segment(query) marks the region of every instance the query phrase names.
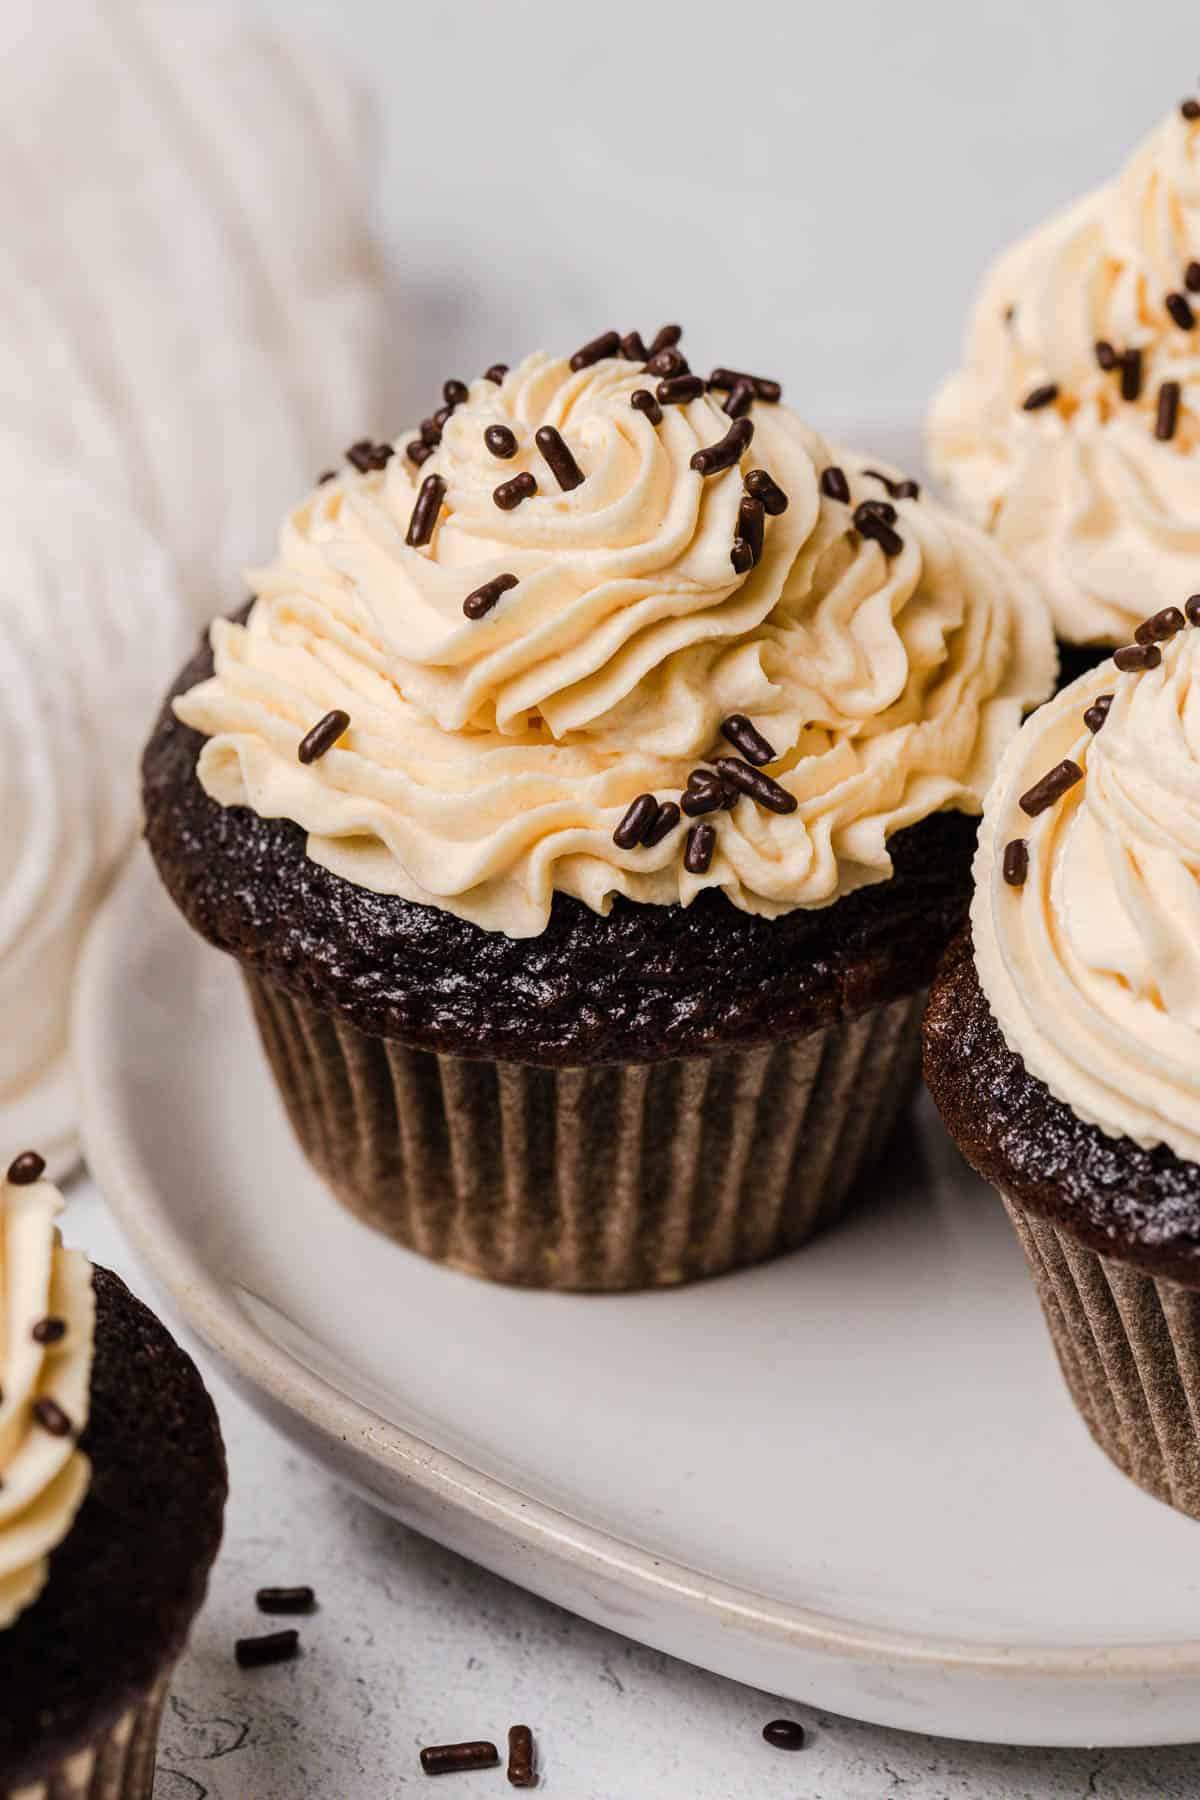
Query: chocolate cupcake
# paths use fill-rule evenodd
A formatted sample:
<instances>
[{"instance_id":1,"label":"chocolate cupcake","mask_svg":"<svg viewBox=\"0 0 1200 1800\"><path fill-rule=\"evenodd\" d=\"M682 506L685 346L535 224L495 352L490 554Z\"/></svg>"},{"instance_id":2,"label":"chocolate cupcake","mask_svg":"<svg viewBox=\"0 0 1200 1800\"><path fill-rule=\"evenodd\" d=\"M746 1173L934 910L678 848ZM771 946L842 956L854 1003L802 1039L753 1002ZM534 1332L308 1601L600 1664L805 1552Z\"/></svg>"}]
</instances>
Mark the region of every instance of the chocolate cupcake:
<instances>
[{"instance_id":1,"label":"chocolate cupcake","mask_svg":"<svg viewBox=\"0 0 1200 1800\"><path fill-rule=\"evenodd\" d=\"M1139 643L1074 684L1029 720L1006 756L984 812L970 931L951 950L933 987L925 1032L925 1075L948 1127L973 1167L998 1188L1028 1257L1066 1381L1095 1439L1128 1475L1159 1498L1200 1518L1200 964L1200 633L1174 608L1145 623ZM1200 595L1188 604L1188 617L1200 620Z\"/></svg>"},{"instance_id":2,"label":"chocolate cupcake","mask_svg":"<svg viewBox=\"0 0 1200 1800\"><path fill-rule=\"evenodd\" d=\"M1151 133L1119 175L1029 235L1000 259L981 284L960 368L943 386L930 413L930 463L950 494L1038 584L1048 600L1063 649L1063 679L1070 681L1130 638L1142 616L1175 603L1194 586L1200 555L1200 418L1195 409L1195 360L1200 301L1200 105L1189 100Z\"/></svg>"},{"instance_id":3,"label":"chocolate cupcake","mask_svg":"<svg viewBox=\"0 0 1200 1800\"><path fill-rule=\"evenodd\" d=\"M444 406L402 447L360 443L285 523L278 560L256 577L249 613L217 625L159 720L144 761L147 837L165 883L192 926L238 959L291 1120L309 1157L346 1204L402 1242L472 1273L567 1288L631 1288L712 1275L799 1244L838 1215L910 1089L922 990L966 907L976 812L1003 743L1053 682L1053 647L1039 600L982 535L922 500L914 483L830 449L784 405L775 382L722 370L694 377L668 331L664 346L602 338L567 361L540 355L470 384L447 382Z\"/></svg>"},{"instance_id":4,"label":"chocolate cupcake","mask_svg":"<svg viewBox=\"0 0 1200 1800\"><path fill-rule=\"evenodd\" d=\"M62 1247L53 1222L61 1204L57 1191L41 1178L42 1158L26 1152L14 1161L0 1190L0 1386L0 1692L0 1795L6 1800L149 1800L153 1787L157 1731L167 1683L201 1600L220 1537L226 1482L224 1454L213 1407L192 1363L117 1277Z\"/></svg>"}]
</instances>

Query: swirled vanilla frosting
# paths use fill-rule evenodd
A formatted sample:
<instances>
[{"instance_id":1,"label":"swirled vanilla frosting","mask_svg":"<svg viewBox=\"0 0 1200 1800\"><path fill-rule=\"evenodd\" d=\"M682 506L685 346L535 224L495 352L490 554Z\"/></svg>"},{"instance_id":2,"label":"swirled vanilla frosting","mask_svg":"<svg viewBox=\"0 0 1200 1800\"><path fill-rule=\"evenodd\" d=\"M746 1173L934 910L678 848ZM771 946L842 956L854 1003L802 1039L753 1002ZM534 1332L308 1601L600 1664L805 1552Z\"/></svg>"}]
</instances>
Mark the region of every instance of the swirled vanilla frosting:
<instances>
[{"instance_id":1,"label":"swirled vanilla frosting","mask_svg":"<svg viewBox=\"0 0 1200 1800\"><path fill-rule=\"evenodd\" d=\"M518 938L542 931L557 891L604 913L617 893L648 904L688 903L706 886L764 917L826 904L890 873L890 834L944 807L978 811L1003 745L1054 681L1054 650L1040 597L984 535L851 453L835 453L786 406L757 398L730 437L729 390L692 383L678 402L641 363L610 355L579 363L536 353L499 380L476 379L407 447L357 447L353 466L316 488L285 521L275 562L251 577L256 598L246 623L213 625L214 675L176 701L177 716L206 735L198 777L215 800L300 824L312 859L359 886L434 906ZM767 742L767 802L749 792L709 815L708 857L688 848L695 821L661 813L663 835L623 845L622 820L640 795L673 809L695 771L739 754L721 728L741 714ZM299 741L329 712L350 720L323 754L302 762ZM693 460L719 444L714 473Z\"/></svg>"},{"instance_id":2,"label":"swirled vanilla frosting","mask_svg":"<svg viewBox=\"0 0 1200 1800\"><path fill-rule=\"evenodd\" d=\"M48 1575L48 1557L67 1535L88 1488L92 1467L76 1443L88 1415L95 1310L90 1265L83 1253L63 1248L55 1222L62 1203L58 1190L45 1180L13 1180L29 1156L18 1158L0 1189L0 1569L0 1630L8 1626L39 1594Z\"/></svg>"},{"instance_id":3,"label":"swirled vanilla frosting","mask_svg":"<svg viewBox=\"0 0 1200 1800\"><path fill-rule=\"evenodd\" d=\"M1008 1045L1057 1098L1110 1136L1128 1136L1144 1148L1163 1143L1188 1161L1200 1161L1200 630L1189 626L1162 647L1158 666L1120 674L1110 660L1072 685L1032 716L1009 748L986 804L977 858L972 923L979 979ZM1083 774L1032 818L1020 800L1065 761ZM1015 841L1028 847L1010 854L1010 877L1029 862L1023 884L1005 878L1005 850Z\"/></svg>"},{"instance_id":4,"label":"swirled vanilla frosting","mask_svg":"<svg viewBox=\"0 0 1200 1800\"><path fill-rule=\"evenodd\" d=\"M1200 553L1200 113L1192 103L1164 120L1117 177L1035 231L1002 257L984 279L974 310L961 367L944 385L932 407L929 426L930 464L957 504L986 529L1046 593L1060 638L1077 643L1121 643L1140 618L1194 590Z\"/></svg>"}]
</instances>

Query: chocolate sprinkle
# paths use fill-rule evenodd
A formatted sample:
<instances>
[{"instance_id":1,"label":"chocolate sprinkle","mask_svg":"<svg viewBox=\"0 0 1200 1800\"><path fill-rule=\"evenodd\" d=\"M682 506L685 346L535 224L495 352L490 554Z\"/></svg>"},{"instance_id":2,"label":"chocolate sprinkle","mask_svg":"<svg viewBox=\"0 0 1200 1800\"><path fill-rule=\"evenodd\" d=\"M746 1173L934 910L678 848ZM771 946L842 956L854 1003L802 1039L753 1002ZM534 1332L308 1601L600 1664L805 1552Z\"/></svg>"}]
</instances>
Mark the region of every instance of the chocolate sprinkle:
<instances>
[{"instance_id":1,"label":"chocolate sprinkle","mask_svg":"<svg viewBox=\"0 0 1200 1800\"><path fill-rule=\"evenodd\" d=\"M764 541L765 510L761 501L748 494L744 494L739 505L736 527L737 541L746 542L750 547L755 565L761 560Z\"/></svg>"},{"instance_id":2,"label":"chocolate sprinkle","mask_svg":"<svg viewBox=\"0 0 1200 1800\"><path fill-rule=\"evenodd\" d=\"M297 757L301 764L308 766L327 753L350 726L350 715L342 709L333 709L328 712L310 728L300 741L297 750Z\"/></svg>"},{"instance_id":3,"label":"chocolate sprinkle","mask_svg":"<svg viewBox=\"0 0 1200 1800\"><path fill-rule=\"evenodd\" d=\"M1106 340L1098 340L1094 346L1094 352L1097 363L1101 370L1108 372L1116 368L1120 359L1112 344Z\"/></svg>"},{"instance_id":4,"label":"chocolate sprinkle","mask_svg":"<svg viewBox=\"0 0 1200 1800\"><path fill-rule=\"evenodd\" d=\"M737 758L721 758L714 763L718 774L731 785L767 809L778 814L789 814L797 810L798 800L775 780L747 762Z\"/></svg>"},{"instance_id":5,"label":"chocolate sprinkle","mask_svg":"<svg viewBox=\"0 0 1200 1800\"><path fill-rule=\"evenodd\" d=\"M1058 385L1054 383L1047 383L1036 387L1028 393L1022 404L1023 411L1031 412L1040 409L1052 404L1057 400L1059 393Z\"/></svg>"},{"instance_id":6,"label":"chocolate sprinkle","mask_svg":"<svg viewBox=\"0 0 1200 1800\"><path fill-rule=\"evenodd\" d=\"M48 1316L36 1322L32 1329L32 1339L42 1345L51 1345L62 1341L67 1331L67 1322L61 1317Z\"/></svg>"},{"instance_id":7,"label":"chocolate sprinkle","mask_svg":"<svg viewBox=\"0 0 1200 1800\"><path fill-rule=\"evenodd\" d=\"M646 365L649 372L660 377L669 377L691 373L689 363L683 354L676 347L668 347L648 356Z\"/></svg>"},{"instance_id":8,"label":"chocolate sprinkle","mask_svg":"<svg viewBox=\"0 0 1200 1800\"><path fill-rule=\"evenodd\" d=\"M469 390L466 384L460 380L454 379L448 379L443 385L443 397L447 405L453 408L466 401L469 397Z\"/></svg>"},{"instance_id":9,"label":"chocolate sprinkle","mask_svg":"<svg viewBox=\"0 0 1200 1800\"><path fill-rule=\"evenodd\" d=\"M1112 692L1098 696L1094 703L1086 709L1083 715L1083 721L1089 732L1095 734L1103 728L1114 700Z\"/></svg>"},{"instance_id":10,"label":"chocolate sprinkle","mask_svg":"<svg viewBox=\"0 0 1200 1800\"><path fill-rule=\"evenodd\" d=\"M1083 777L1083 771L1077 763L1069 759L1064 759L1021 796L1019 802L1021 809L1030 817L1036 817L1053 805Z\"/></svg>"},{"instance_id":11,"label":"chocolate sprinkle","mask_svg":"<svg viewBox=\"0 0 1200 1800\"><path fill-rule=\"evenodd\" d=\"M1193 594L1185 603L1185 613L1188 620L1193 626L1200 626L1200 594Z\"/></svg>"},{"instance_id":12,"label":"chocolate sprinkle","mask_svg":"<svg viewBox=\"0 0 1200 1800\"><path fill-rule=\"evenodd\" d=\"M730 392L722 409L726 416L735 419L743 418L750 410L755 397L753 387L748 383L740 383Z\"/></svg>"},{"instance_id":13,"label":"chocolate sprinkle","mask_svg":"<svg viewBox=\"0 0 1200 1800\"><path fill-rule=\"evenodd\" d=\"M706 873L711 864L716 842L716 829L711 823L703 822L692 827L688 832L684 856L684 866L689 873L700 875Z\"/></svg>"},{"instance_id":14,"label":"chocolate sprinkle","mask_svg":"<svg viewBox=\"0 0 1200 1800\"><path fill-rule=\"evenodd\" d=\"M430 542L446 490L446 482L441 476L434 474L425 478L418 493L411 517L405 541L411 547L422 547Z\"/></svg>"},{"instance_id":15,"label":"chocolate sprinkle","mask_svg":"<svg viewBox=\"0 0 1200 1800\"><path fill-rule=\"evenodd\" d=\"M632 331L622 338L620 342L620 351L623 358L632 362L645 363L650 355L639 331Z\"/></svg>"},{"instance_id":16,"label":"chocolate sprinkle","mask_svg":"<svg viewBox=\"0 0 1200 1800\"><path fill-rule=\"evenodd\" d=\"M371 440L360 440L347 449L346 458L354 468L363 473L374 471L384 468L394 453L393 445L385 443L374 444Z\"/></svg>"},{"instance_id":17,"label":"chocolate sprinkle","mask_svg":"<svg viewBox=\"0 0 1200 1800\"><path fill-rule=\"evenodd\" d=\"M299 1652L299 1635L296 1629L290 1628L272 1633L238 1639L235 1643L235 1655L238 1665L243 1668L261 1667L294 1659Z\"/></svg>"},{"instance_id":18,"label":"chocolate sprinkle","mask_svg":"<svg viewBox=\"0 0 1200 1800\"><path fill-rule=\"evenodd\" d=\"M752 544L740 537L734 537L730 553L730 559L735 572L740 575L748 573L755 565L756 560Z\"/></svg>"},{"instance_id":19,"label":"chocolate sprinkle","mask_svg":"<svg viewBox=\"0 0 1200 1800\"><path fill-rule=\"evenodd\" d=\"M306 1613L311 1612L315 1604L315 1593L310 1585L288 1587L268 1586L257 1589L256 1606L262 1613L280 1615Z\"/></svg>"},{"instance_id":20,"label":"chocolate sprinkle","mask_svg":"<svg viewBox=\"0 0 1200 1800\"><path fill-rule=\"evenodd\" d=\"M520 1788L530 1788L536 1785L534 1745L531 1729L527 1725L519 1724L511 1727L508 1734L508 1753L507 1778L510 1785Z\"/></svg>"},{"instance_id":21,"label":"chocolate sprinkle","mask_svg":"<svg viewBox=\"0 0 1200 1800\"><path fill-rule=\"evenodd\" d=\"M1005 846L1002 863L1003 880L1010 886L1019 888L1025 885L1029 868L1029 852L1027 840L1020 838L1012 840Z\"/></svg>"},{"instance_id":22,"label":"chocolate sprinkle","mask_svg":"<svg viewBox=\"0 0 1200 1800\"><path fill-rule=\"evenodd\" d=\"M1120 389L1123 400L1132 402L1138 399L1141 392L1143 376L1143 354L1140 348L1126 350L1121 359L1121 384Z\"/></svg>"},{"instance_id":23,"label":"chocolate sprinkle","mask_svg":"<svg viewBox=\"0 0 1200 1800\"><path fill-rule=\"evenodd\" d=\"M631 396L631 406L636 410L645 413L650 423L656 426L661 423L663 415L661 408L654 396L648 389L637 389Z\"/></svg>"},{"instance_id":24,"label":"chocolate sprinkle","mask_svg":"<svg viewBox=\"0 0 1200 1800\"><path fill-rule=\"evenodd\" d=\"M499 1765L500 1759L495 1744L487 1741L474 1741L447 1745L431 1746L420 1750L421 1767L426 1775L434 1776L444 1774L491 1768Z\"/></svg>"},{"instance_id":25,"label":"chocolate sprinkle","mask_svg":"<svg viewBox=\"0 0 1200 1800\"><path fill-rule=\"evenodd\" d=\"M642 845L645 833L656 823L659 807L656 796L651 793L642 793L631 802L613 833L613 843L622 850L631 850Z\"/></svg>"},{"instance_id":26,"label":"chocolate sprinkle","mask_svg":"<svg viewBox=\"0 0 1200 1800\"><path fill-rule=\"evenodd\" d=\"M661 404L685 404L698 398L704 393L704 383L701 377L691 374L681 374L659 381L656 391L656 397Z\"/></svg>"},{"instance_id":27,"label":"chocolate sprinkle","mask_svg":"<svg viewBox=\"0 0 1200 1800\"><path fill-rule=\"evenodd\" d=\"M1136 643L1142 645L1165 642L1185 628L1185 617L1178 607L1170 606L1160 610L1139 625L1134 633Z\"/></svg>"},{"instance_id":28,"label":"chocolate sprinkle","mask_svg":"<svg viewBox=\"0 0 1200 1800\"><path fill-rule=\"evenodd\" d=\"M723 720L720 727L721 735L737 749L749 764L760 766L776 760L777 753L745 714L735 713Z\"/></svg>"},{"instance_id":29,"label":"chocolate sprinkle","mask_svg":"<svg viewBox=\"0 0 1200 1800\"><path fill-rule=\"evenodd\" d=\"M471 592L464 600L462 609L466 617L472 620L481 619L495 607L502 595L518 584L518 578L510 573L504 573L490 580Z\"/></svg>"},{"instance_id":30,"label":"chocolate sprinkle","mask_svg":"<svg viewBox=\"0 0 1200 1800\"><path fill-rule=\"evenodd\" d=\"M652 357L664 350L673 347L679 343L683 334L683 328L677 324L670 323L662 326L656 334L647 352L648 357Z\"/></svg>"},{"instance_id":31,"label":"chocolate sprinkle","mask_svg":"<svg viewBox=\"0 0 1200 1800\"><path fill-rule=\"evenodd\" d=\"M660 803L655 819L643 833L641 841L643 847L652 848L662 841L678 825L681 815L680 805L673 801Z\"/></svg>"},{"instance_id":32,"label":"chocolate sprinkle","mask_svg":"<svg viewBox=\"0 0 1200 1800\"><path fill-rule=\"evenodd\" d=\"M1195 293L1200 292L1200 261L1193 260L1189 262L1186 269L1184 279L1185 286L1189 292Z\"/></svg>"},{"instance_id":33,"label":"chocolate sprinkle","mask_svg":"<svg viewBox=\"0 0 1200 1800\"><path fill-rule=\"evenodd\" d=\"M1133 672L1149 670L1160 666L1162 659L1161 651L1156 644L1136 643L1116 650L1113 660L1117 668L1123 672Z\"/></svg>"},{"instance_id":34,"label":"chocolate sprinkle","mask_svg":"<svg viewBox=\"0 0 1200 1800\"><path fill-rule=\"evenodd\" d=\"M493 490L493 500L501 510L510 511L515 509L521 502L537 493L538 487L536 479L531 473L526 471L518 474L506 482L502 483Z\"/></svg>"},{"instance_id":35,"label":"chocolate sprinkle","mask_svg":"<svg viewBox=\"0 0 1200 1800\"><path fill-rule=\"evenodd\" d=\"M831 465L823 471L820 480L821 491L827 498L844 503L849 503L851 497L849 485L844 472L839 466Z\"/></svg>"},{"instance_id":36,"label":"chocolate sprinkle","mask_svg":"<svg viewBox=\"0 0 1200 1800\"><path fill-rule=\"evenodd\" d=\"M863 502L856 508L853 515L854 523L863 536L876 542L887 557L894 557L900 554L904 548L903 540L893 527L892 523L877 510L883 502Z\"/></svg>"},{"instance_id":37,"label":"chocolate sprinkle","mask_svg":"<svg viewBox=\"0 0 1200 1800\"><path fill-rule=\"evenodd\" d=\"M738 462L752 441L754 434L754 424L749 418L740 418L733 421L723 437L716 443L694 453L690 459L690 467L704 477L728 469Z\"/></svg>"},{"instance_id":38,"label":"chocolate sprinkle","mask_svg":"<svg viewBox=\"0 0 1200 1800\"><path fill-rule=\"evenodd\" d=\"M855 522L858 523L857 513L861 513L881 520L888 525L895 524L898 516L895 506L891 502L877 499L869 499L862 502L856 510Z\"/></svg>"},{"instance_id":39,"label":"chocolate sprinkle","mask_svg":"<svg viewBox=\"0 0 1200 1800\"><path fill-rule=\"evenodd\" d=\"M1173 321L1181 330L1190 331L1194 329L1196 324L1196 316L1191 304L1183 293L1171 292L1165 297L1165 306Z\"/></svg>"},{"instance_id":40,"label":"chocolate sprinkle","mask_svg":"<svg viewBox=\"0 0 1200 1800\"><path fill-rule=\"evenodd\" d=\"M502 424L493 424L485 429L484 436L485 446L493 455L502 460L510 459L517 453L518 443L515 435L510 428Z\"/></svg>"},{"instance_id":41,"label":"chocolate sprinkle","mask_svg":"<svg viewBox=\"0 0 1200 1800\"><path fill-rule=\"evenodd\" d=\"M317 479L317 485L324 485L336 478L338 472L334 469L327 469L320 474Z\"/></svg>"},{"instance_id":42,"label":"chocolate sprinkle","mask_svg":"<svg viewBox=\"0 0 1200 1800\"><path fill-rule=\"evenodd\" d=\"M499 362L492 365L485 371L484 378L497 385L501 384L509 371L509 365Z\"/></svg>"},{"instance_id":43,"label":"chocolate sprinkle","mask_svg":"<svg viewBox=\"0 0 1200 1800\"><path fill-rule=\"evenodd\" d=\"M422 440L431 448L435 448L440 444L442 435L441 428L432 417L422 421L419 428Z\"/></svg>"},{"instance_id":44,"label":"chocolate sprinkle","mask_svg":"<svg viewBox=\"0 0 1200 1800\"><path fill-rule=\"evenodd\" d=\"M920 483L912 478L906 478L893 484L892 491L894 498L918 500L920 496Z\"/></svg>"},{"instance_id":45,"label":"chocolate sprinkle","mask_svg":"<svg viewBox=\"0 0 1200 1800\"><path fill-rule=\"evenodd\" d=\"M709 389L733 390L743 383L750 385L757 399L768 402L778 402L782 394L781 384L773 379L753 375L743 371L720 367L713 370L708 379Z\"/></svg>"},{"instance_id":46,"label":"chocolate sprinkle","mask_svg":"<svg viewBox=\"0 0 1200 1800\"><path fill-rule=\"evenodd\" d=\"M50 1396L43 1396L34 1402L32 1409L33 1416L37 1423L51 1435L59 1438L69 1436L73 1429L71 1420L59 1403Z\"/></svg>"},{"instance_id":47,"label":"chocolate sprinkle","mask_svg":"<svg viewBox=\"0 0 1200 1800\"><path fill-rule=\"evenodd\" d=\"M1169 441L1174 437L1177 426L1181 392L1180 383L1176 380L1169 380L1162 383L1159 390L1155 428L1155 437L1160 441Z\"/></svg>"},{"instance_id":48,"label":"chocolate sprinkle","mask_svg":"<svg viewBox=\"0 0 1200 1800\"><path fill-rule=\"evenodd\" d=\"M17 1155L9 1164L6 1175L7 1184L14 1186L24 1186L33 1185L41 1179L46 1167L45 1159L36 1151L28 1150Z\"/></svg>"},{"instance_id":49,"label":"chocolate sprinkle","mask_svg":"<svg viewBox=\"0 0 1200 1800\"><path fill-rule=\"evenodd\" d=\"M1180 105L1181 116L1188 122L1193 122L1200 118L1200 101L1193 98L1187 98Z\"/></svg>"},{"instance_id":50,"label":"chocolate sprinkle","mask_svg":"<svg viewBox=\"0 0 1200 1800\"><path fill-rule=\"evenodd\" d=\"M725 805L726 790L720 777L713 770L701 767L692 770L689 774L681 802L683 814L693 818L718 810Z\"/></svg>"},{"instance_id":51,"label":"chocolate sprinkle","mask_svg":"<svg viewBox=\"0 0 1200 1800\"><path fill-rule=\"evenodd\" d=\"M794 1721L785 1719L776 1719L764 1726L762 1734L764 1740L774 1748L793 1752L801 1750L805 1743L805 1734L803 1726Z\"/></svg>"},{"instance_id":52,"label":"chocolate sprinkle","mask_svg":"<svg viewBox=\"0 0 1200 1800\"><path fill-rule=\"evenodd\" d=\"M583 483L585 477L566 442L555 427L547 425L539 428L535 434L535 443L562 490L571 491Z\"/></svg>"},{"instance_id":53,"label":"chocolate sprinkle","mask_svg":"<svg viewBox=\"0 0 1200 1800\"><path fill-rule=\"evenodd\" d=\"M593 365L603 359L617 355L620 348L620 337L617 331L610 330L587 343L574 353L570 360L570 369L577 372Z\"/></svg>"},{"instance_id":54,"label":"chocolate sprinkle","mask_svg":"<svg viewBox=\"0 0 1200 1800\"><path fill-rule=\"evenodd\" d=\"M761 501L768 515L777 516L786 511L788 504L788 497L767 472L761 469L753 469L746 474L744 483L746 491L755 498Z\"/></svg>"},{"instance_id":55,"label":"chocolate sprinkle","mask_svg":"<svg viewBox=\"0 0 1200 1800\"><path fill-rule=\"evenodd\" d=\"M410 441L406 446L405 455L418 467L434 453L434 446L427 444L423 439L419 438Z\"/></svg>"}]
</instances>

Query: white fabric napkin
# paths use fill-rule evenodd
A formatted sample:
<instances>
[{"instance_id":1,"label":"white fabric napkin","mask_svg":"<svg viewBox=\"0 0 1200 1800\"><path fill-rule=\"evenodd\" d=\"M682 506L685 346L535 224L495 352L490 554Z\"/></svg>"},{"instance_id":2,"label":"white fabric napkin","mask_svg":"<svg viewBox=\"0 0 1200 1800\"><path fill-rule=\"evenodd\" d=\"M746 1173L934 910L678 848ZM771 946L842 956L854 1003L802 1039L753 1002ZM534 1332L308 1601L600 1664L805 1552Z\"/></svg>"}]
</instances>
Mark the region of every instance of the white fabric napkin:
<instances>
[{"instance_id":1,"label":"white fabric napkin","mask_svg":"<svg viewBox=\"0 0 1200 1800\"><path fill-rule=\"evenodd\" d=\"M367 220L371 151L361 97L324 55L208 5L149 0L25 0L0 12L0 490L5 496L0 601L0 1158L34 1147L61 1173L79 1153L66 1051L68 999L75 956L89 920L138 824L136 759L166 685L203 619L240 601L239 569L269 548L282 512L353 439L383 428L384 287Z\"/></svg>"}]
</instances>

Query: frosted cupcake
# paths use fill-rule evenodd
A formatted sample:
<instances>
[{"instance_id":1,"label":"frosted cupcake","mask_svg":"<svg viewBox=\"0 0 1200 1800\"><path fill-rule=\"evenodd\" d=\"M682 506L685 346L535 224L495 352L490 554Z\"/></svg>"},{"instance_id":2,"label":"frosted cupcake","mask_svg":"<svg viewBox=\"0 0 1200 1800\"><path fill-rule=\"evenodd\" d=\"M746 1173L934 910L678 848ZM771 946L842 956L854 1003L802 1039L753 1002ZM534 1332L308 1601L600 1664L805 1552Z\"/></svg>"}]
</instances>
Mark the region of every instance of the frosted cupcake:
<instances>
[{"instance_id":1,"label":"frosted cupcake","mask_svg":"<svg viewBox=\"0 0 1200 1800\"><path fill-rule=\"evenodd\" d=\"M1038 583L1051 606L1068 679L1132 636L1137 622L1191 591L1200 561L1200 329L1200 102L1188 100L1154 131L1116 178L1060 214L1005 254L985 278L975 306L962 365L938 394L929 419L931 465L951 496Z\"/></svg>"},{"instance_id":2,"label":"frosted cupcake","mask_svg":"<svg viewBox=\"0 0 1200 1800\"><path fill-rule=\"evenodd\" d=\"M736 1267L801 1242L839 1215L911 1087L921 993L966 907L975 815L1003 745L1053 682L1054 652L1040 600L984 536L920 497L915 483L827 445L780 401L777 382L728 370L692 374L669 327L652 346L611 333L566 359L539 355L470 383L447 382L444 405L406 445L354 445L346 466L298 505L242 619L217 623L155 731L144 762L148 838L166 884L192 925L239 960L290 1116L307 1154L347 1205L406 1244L473 1272L540 1285L599 1289L671 1283Z\"/></svg>"}]
</instances>

